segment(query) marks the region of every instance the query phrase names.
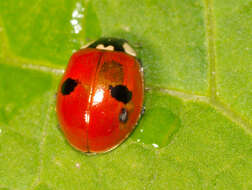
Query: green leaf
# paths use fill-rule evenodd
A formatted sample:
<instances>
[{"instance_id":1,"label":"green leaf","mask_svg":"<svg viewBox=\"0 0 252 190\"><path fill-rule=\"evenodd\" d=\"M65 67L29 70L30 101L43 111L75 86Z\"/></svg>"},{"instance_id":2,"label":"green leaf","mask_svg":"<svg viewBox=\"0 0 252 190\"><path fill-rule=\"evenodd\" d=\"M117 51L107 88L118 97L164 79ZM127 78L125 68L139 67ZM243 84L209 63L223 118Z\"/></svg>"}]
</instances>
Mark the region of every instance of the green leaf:
<instances>
[{"instance_id":1,"label":"green leaf","mask_svg":"<svg viewBox=\"0 0 252 190\"><path fill-rule=\"evenodd\" d=\"M227 2L223 0L192 0L182 1L172 0L168 1L158 0L126 0L67 0L35 1L1 0L0 5L0 190L28 190L110 189L251 189L252 167L252 143L251 139L252 123L252 63L251 15L252 5L251 0L234 0ZM108 153L94 156L88 156L73 149L66 141L59 129L55 111L55 95L60 78L71 54L87 42L103 36L112 36L127 39L136 50L143 63L146 89L145 94L146 111L133 134L118 148Z\"/></svg>"}]
</instances>

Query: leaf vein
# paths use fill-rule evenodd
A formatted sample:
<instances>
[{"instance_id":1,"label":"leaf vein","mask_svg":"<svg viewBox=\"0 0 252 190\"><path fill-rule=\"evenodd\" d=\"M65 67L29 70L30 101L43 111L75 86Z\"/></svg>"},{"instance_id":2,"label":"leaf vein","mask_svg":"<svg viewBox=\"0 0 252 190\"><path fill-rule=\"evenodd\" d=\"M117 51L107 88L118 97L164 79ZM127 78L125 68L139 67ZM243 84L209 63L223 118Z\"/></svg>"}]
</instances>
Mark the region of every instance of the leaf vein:
<instances>
[{"instance_id":1,"label":"leaf vein","mask_svg":"<svg viewBox=\"0 0 252 190\"><path fill-rule=\"evenodd\" d=\"M216 56L216 47L215 38L216 40L215 33L215 23L213 11L213 4L212 0L205 0L205 18L206 30L207 50L209 65L209 92L211 99L216 99Z\"/></svg>"},{"instance_id":2,"label":"leaf vein","mask_svg":"<svg viewBox=\"0 0 252 190\"><path fill-rule=\"evenodd\" d=\"M163 89L159 89L160 92L168 94L171 96L173 96L181 99L185 101L190 101L197 102L195 101L203 102L211 106L222 114L233 122L237 124L242 128L250 135L251 135L252 131L251 123L249 122L247 118L245 118L238 113L231 109L229 106L217 99L213 99L208 97L209 96L203 96L191 94L177 90L167 89L161 88ZM150 91L154 89L157 90L154 88L149 88Z\"/></svg>"},{"instance_id":3,"label":"leaf vein","mask_svg":"<svg viewBox=\"0 0 252 190\"><path fill-rule=\"evenodd\" d=\"M38 175L33 182L31 186L32 187L31 189L35 188L36 185L38 185L41 179L41 177L40 179L42 171L43 163L44 146L47 134L46 132L48 124L48 122L50 119L50 114L53 109L54 103L53 98L54 100L54 96L49 96L51 97L48 102L48 107L44 123L42 129L41 142L40 140L38 155L39 153L39 159L38 172L37 176Z\"/></svg>"}]
</instances>

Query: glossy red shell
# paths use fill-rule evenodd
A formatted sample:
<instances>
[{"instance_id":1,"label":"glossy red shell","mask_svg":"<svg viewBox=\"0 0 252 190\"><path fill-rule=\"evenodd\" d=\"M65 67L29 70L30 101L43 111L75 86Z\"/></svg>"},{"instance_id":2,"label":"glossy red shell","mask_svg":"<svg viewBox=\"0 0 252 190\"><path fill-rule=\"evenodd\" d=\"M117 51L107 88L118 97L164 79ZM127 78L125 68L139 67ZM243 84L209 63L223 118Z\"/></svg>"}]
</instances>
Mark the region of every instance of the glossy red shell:
<instances>
[{"instance_id":1,"label":"glossy red shell","mask_svg":"<svg viewBox=\"0 0 252 190\"><path fill-rule=\"evenodd\" d=\"M108 151L114 148L124 141L133 130L141 114L143 103L144 90L143 83L143 75L140 64L134 57L123 52L99 50L94 48L85 48L73 54L63 77L60 83L57 95L57 114L60 124L62 130L69 143L78 150L89 153L100 153ZM110 86L123 85L133 94L130 100L127 104L111 96ZM62 84L68 79L76 80L76 85L71 93L65 94L62 93ZM128 114L126 122L121 122L119 118L122 109L126 109Z\"/></svg>"}]
</instances>

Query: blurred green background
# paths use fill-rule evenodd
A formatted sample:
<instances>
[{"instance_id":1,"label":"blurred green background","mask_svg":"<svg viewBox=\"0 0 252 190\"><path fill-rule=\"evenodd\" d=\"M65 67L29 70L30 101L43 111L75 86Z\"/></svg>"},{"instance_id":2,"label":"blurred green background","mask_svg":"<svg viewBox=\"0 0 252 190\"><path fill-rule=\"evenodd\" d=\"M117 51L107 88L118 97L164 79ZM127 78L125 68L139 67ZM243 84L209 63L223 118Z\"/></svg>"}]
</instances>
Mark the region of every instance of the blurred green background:
<instances>
[{"instance_id":1,"label":"blurred green background","mask_svg":"<svg viewBox=\"0 0 252 190\"><path fill-rule=\"evenodd\" d=\"M251 139L252 123L252 37L252 0L127 0L0 0L0 190L43 190L124 189L155 189L252 189L252 143ZM102 36L109 36L127 39L136 50L143 63L146 89L145 96L146 111L137 128L127 141L112 152L96 156L87 156L71 148L59 130L55 112L55 95L58 83L71 54L86 43Z\"/></svg>"}]
</instances>

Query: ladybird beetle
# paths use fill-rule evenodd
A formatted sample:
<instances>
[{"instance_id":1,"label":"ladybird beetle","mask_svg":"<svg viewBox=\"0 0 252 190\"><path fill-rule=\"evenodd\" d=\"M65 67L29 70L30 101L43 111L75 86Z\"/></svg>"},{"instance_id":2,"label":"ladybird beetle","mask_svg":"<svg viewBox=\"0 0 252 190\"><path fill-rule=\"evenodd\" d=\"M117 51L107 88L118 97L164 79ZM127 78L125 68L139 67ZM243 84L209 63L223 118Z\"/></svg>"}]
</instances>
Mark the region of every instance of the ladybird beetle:
<instances>
[{"instance_id":1,"label":"ladybird beetle","mask_svg":"<svg viewBox=\"0 0 252 190\"><path fill-rule=\"evenodd\" d=\"M136 53L126 40L113 38L102 38L75 52L71 57L69 63L63 76L58 89L56 106L58 119L62 130L69 143L75 148L83 152L92 154L99 153L103 153L112 150L124 141L134 129L140 117L143 106L144 91L143 76L143 71L139 61L136 57Z\"/></svg>"}]
</instances>

